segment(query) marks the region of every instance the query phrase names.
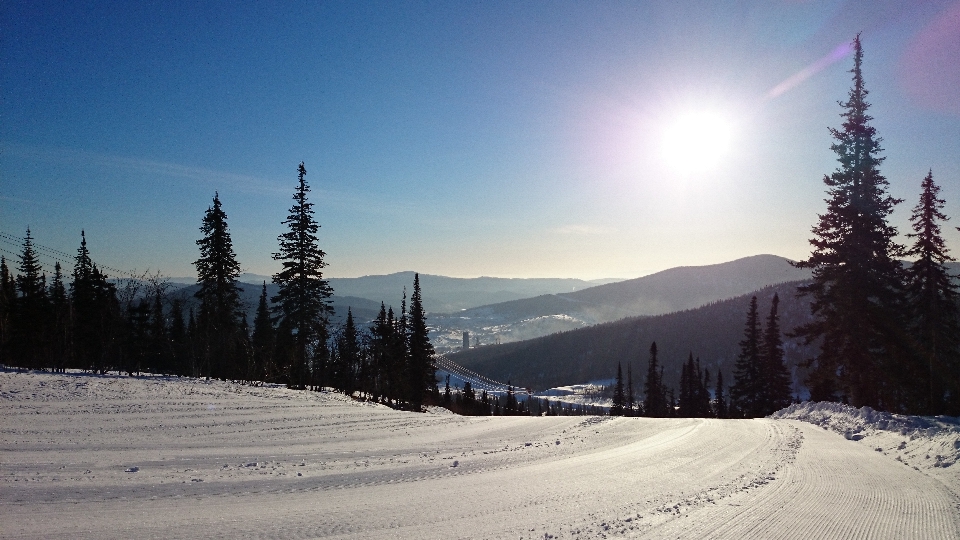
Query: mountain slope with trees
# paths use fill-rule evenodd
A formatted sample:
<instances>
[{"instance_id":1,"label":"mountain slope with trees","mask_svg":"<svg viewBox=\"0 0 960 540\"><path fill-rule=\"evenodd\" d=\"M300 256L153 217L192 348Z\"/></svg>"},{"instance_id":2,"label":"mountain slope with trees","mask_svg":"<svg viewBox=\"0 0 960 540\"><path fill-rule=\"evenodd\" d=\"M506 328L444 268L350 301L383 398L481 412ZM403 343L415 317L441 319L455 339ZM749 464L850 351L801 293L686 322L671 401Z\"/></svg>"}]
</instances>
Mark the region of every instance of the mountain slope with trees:
<instances>
[{"instance_id":1,"label":"mountain slope with trees","mask_svg":"<svg viewBox=\"0 0 960 540\"><path fill-rule=\"evenodd\" d=\"M434 314L433 319L439 351L460 348L458 341L463 331L469 331L475 343L484 344L514 342L634 316L657 315L695 308L717 301L752 292L769 285L805 279L811 275L808 270L794 268L786 258L767 254L748 257L720 264L674 268L638 278L594 287L569 293L545 295L469 309L451 314Z\"/></svg>"},{"instance_id":2,"label":"mountain slope with trees","mask_svg":"<svg viewBox=\"0 0 960 540\"><path fill-rule=\"evenodd\" d=\"M789 329L809 321L809 312L805 303L796 299L794 292L800 281L766 287L757 291L697 308L657 316L633 317L519 342L484 346L447 355L455 362L493 379L511 381L518 386L538 389L610 378L618 362L631 363L633 374L646 372L651 343L657 342L659 363L663 368L663 382L667 387L678 388L683 365L691 353L700 359L701 366L715 375L720 370L726 373L725 379L732 382L735 362L743 334L743 326L751 296L757 296L761 311L768 311L775 293L780 297L779 313L781 328ZM786 364L795 372L794 380L802 382L802 370L798 371L796 366L813 350L799 345L797 340L787 338L783 344ZM633 381L641 386L644 381Z\"/></svg>"}]
</instances>

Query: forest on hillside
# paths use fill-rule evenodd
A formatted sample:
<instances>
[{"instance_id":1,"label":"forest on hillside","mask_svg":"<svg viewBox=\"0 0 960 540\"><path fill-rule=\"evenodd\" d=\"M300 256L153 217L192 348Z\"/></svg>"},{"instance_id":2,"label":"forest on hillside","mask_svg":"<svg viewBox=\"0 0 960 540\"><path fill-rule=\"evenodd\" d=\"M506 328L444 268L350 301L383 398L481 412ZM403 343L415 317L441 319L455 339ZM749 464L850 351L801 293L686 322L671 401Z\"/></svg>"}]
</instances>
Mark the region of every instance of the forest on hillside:
<instances>
[{"instance_id":1,"label":"forest on hillside","mask_svg":"<svg viewBox=\"0 0 960 540\"><path fill-rule=\"evenodd\" d=\"M750 298L756 294L762 310L767 309L774 294L779 294L782 328L792 328L810 320L809 310L792 294L799 282L768 287L754 293L712 303L700 308L651 317L633 317L525 341L473 348L448 355L455 362L497 380L509 380L520 386L541 390L573 383L613 379L618 361L625 367L631 365L638 384L643 384L641 374L647 368L649 344L657 342L660 362L664 369L664 383L674 388L678 387L683 364L691 353L700 360L702 366L715 374L720 371L732 376ZM799 366L815 349L789 339L785 343L786 363L796 374L795 380L802 385L804 372ZM798 384L793 393L801 392Z\"/></svg>"}]
</instances>

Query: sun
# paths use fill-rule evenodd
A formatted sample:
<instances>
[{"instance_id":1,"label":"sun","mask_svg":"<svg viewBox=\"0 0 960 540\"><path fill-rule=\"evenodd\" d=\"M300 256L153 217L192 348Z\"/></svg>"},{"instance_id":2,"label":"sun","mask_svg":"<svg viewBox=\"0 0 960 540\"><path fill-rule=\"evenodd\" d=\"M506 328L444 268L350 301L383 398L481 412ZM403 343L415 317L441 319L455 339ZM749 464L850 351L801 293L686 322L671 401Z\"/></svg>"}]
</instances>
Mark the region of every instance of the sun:
<instances>
[{"instance_id":1,"label":"sun","mask_svg":"<svg viewBox=\"0 0 960 540\"><path fill-rule=\"evenodd\" d=\"M705 172L717 167L730 152L733 138L733 123L723 114L712 111L690 111L679 115L664 132L662 152L664 160L674 169L685 173Z\"/></svg>"}]
</instances>

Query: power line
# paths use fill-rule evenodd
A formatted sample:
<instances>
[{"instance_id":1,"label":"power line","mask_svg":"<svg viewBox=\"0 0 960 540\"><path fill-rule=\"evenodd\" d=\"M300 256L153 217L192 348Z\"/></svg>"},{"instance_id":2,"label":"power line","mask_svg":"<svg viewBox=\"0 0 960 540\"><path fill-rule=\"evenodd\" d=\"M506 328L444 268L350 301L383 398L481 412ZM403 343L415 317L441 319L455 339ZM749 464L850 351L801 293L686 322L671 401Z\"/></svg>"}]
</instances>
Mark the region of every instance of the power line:
<instances>
[{"instance_id":1,"label":"power line","mask_svg":"<svg viewBox=\"0 0 960 540\"><path fill-rule=\"evenodd\" d=\"M39 252L37 253L71 266L75 262L74 256L59 250L42 245L37 243L31 238L33 247ZM23 245L25 238L0 230L0 241L19 247ZM130 277L136 279L140 277L133 272L122 270L101 264L96 265L102 270L107 270L119 277ZM20 254L14 254L16 257ZM66 257L66 260L60 257Z\"/></svg>"},{"instance_id":2,"label":"power line","mask_svg":"<svg viewBox=\"0 0 960 540\"><path fill-rule=\"evenodd\" d=\"M506 392L511 385L508 385L477 373L454 362L442 354L436 356L434 360L435 367L449 373L466 382L470 382L473 388L479 390L485 390L491 392Z\"/></svg>"},{"instance_id":3,"label":"power line","mask_svg":"<svg viewBox=\"0 0 960 540\"><path fill-rule=\"evenodd\" d=\"M59 250L40 245L34 242L34 247L53 253L57 255L69 258L73 257L72 255ZM18 243L22 243L24 239L15 235L1 231L0 232L0 238L6 238L10 240L14 240L18 242Z\"/></svg>"},{"instance_id":4,"label":"power line","mask_svg":"<svg viewBox=\"0 0 960 540\"><path fill-rule=\"evenodd\" d=\"M48 253L44 253L42 249L37 249L37 254L54 259L62 263L68 264L72 264L73 262ZM8 236L0 233L0 241L17 247L22 247L22 240L16 242ZM33 244L34 247L39 247L35 244ZM16 256L20 257L20 254L16 254Z\"/></svg>"},{"instance_id":5,"label":"power line","mask_svg":"<svg viewBox=\"0 0 960 540\"><path fill-rule=\"evenodd\" d=\"M41 260L38 261L42 269L48 271L52 274L56 272L55 266L52 266L48 263ZM11 262L17 258L19 258L20 254L11 251L0 246L0 252L6 253L12 257ZM62 272L62 266L61 269Z\"/></svg>"}]
</instances>

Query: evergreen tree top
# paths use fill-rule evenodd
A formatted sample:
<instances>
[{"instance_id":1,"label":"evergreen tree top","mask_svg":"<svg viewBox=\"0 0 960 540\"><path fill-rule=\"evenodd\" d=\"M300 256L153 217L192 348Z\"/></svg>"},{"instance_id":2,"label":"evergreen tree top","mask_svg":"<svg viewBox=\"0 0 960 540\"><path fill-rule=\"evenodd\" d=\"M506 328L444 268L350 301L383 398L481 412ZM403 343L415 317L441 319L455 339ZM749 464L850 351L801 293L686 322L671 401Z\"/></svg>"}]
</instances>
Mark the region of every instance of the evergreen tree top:
<instances>
[{"instance_id":1,"label":"evergreen tree top","mask_svg":"<svg viewBox=\"0 0 960 540\"><path fill-rule=\"evenodd\" d=\"M45 291L45 277L42 273L42 269L37 255L33 245L33 240L29 226L26 230L26 235L23 242L16 280L17 287L24 297L32 297L42 295Z\"/></svg>"},{"instance_id":2,"label":"evergreen tree top","mask_svg":"<svg viewBox=\"0 0 960 540\"><path fill-rule=\"evenodd\" d=\"M846 132L874 136L876 132L874 128L868 125L869 121L874 119L865 112L871 105L865 100L869 92L865 87L862 71L863 52L859 32L853 41L854 51L854 66L849 72L853 74L853 84L848 94L848 102L839 101L838 104L846 109L840 116L846 119L843 125ZM878 137L875 142L879 143L880 139Z\"/></svg>"},{"instance_id":3,"label":"evergreen tree top","mask_svg":"<svg viewBox=\"0 0 960 540\"><path fill-rule=\"evenodd\" d=\"M886 225L885 218L901 200L890 196L884 191L889 182L879 173L879 166L885 158L879 154L883 151L880 145L882 138L877 136L875 128L868 123L873 119L867 112L870 106L866 99L869 92L865 87L862 71L863 52L859 33L854 40L854 66L850 71L853 75L853 83L846 102L837 102L845 110L839 115L843 118L842 129L828 128L835 141L830 148L838 154L839 168L824 180L827 185L839 189L834 191L834 197L827 202L834 207L849 207L868 222L878 233L891 238L896 235L896 230Z\"/></svg>"},{"instance_id":4,"label":"evergreen tree top","mask_svg":"<svg viewBox=\"0 0 960 540\"><path fill-rule=\"evenodd\" d=\"M276 310L285 312L289 316L298 310L305 310L302 315L294 317L303 320L319 316L325 317L333 311L326 300L334 293L323 276L322 269L326 267L325 252L319 248L317 233L320 226L314 218L313 204L306 199L310 189L305 177L307 172L302 161L298 168L298 184L293 197L295 202L286 220L281 223L288 229L278 237L279 251L273 254L273 258L282 262L282 270L273 277L273 282L280 285L280 292L273 300L278 303Z\"/></svg>"},{"instance_id":5,"label":"evergreen tree top","mask_svg":"<svg viewBox=\"0 0 960 540\"><path fill-rule=\"evenodd\" d=\"M221 287L227 284L235 284L241 272L240 266L236 259L236 255L232 246L232 240L227 223L227 216L222 207L218 192L214 192L213 205L208 208L203 218L200 230L204 236L195 243L200 247L201 254L200 258L194 262L198 273L198 283L202 285L201 292L213 286Z\"/></svg>"},{"instance_id":6,"label":"evergreen tree top","mask_svg":"<svg viewBox=\"0 0 960 540\"><path fill-rule=\"evenodd\" d=\"M75 259L76 263L74 268L73 277L75 283L78 279L82 280L89 277L92 270L93 263L90 256L85 237L85 231L81 229L81 244Z\"/></svg>"},{"instance_id":7,"label":"evergreen tree top","mask_svg":"<svg viewBox=\"0 0 960 540\"><path fill-rule=\"evenodd\" d=\"M945 200L939 198L941 188L934 182L931 169L921 184L921 194L919 202L914 208L910 218L914 232L907 234L909 238L917 238L914 244L905 254L926 261L934 262L940 264L956 260L948 254L950 250L945 246L939 221L949 221L948 217L941 212L945 204Z\"/></svg>"},{"instance_id":8,"label":"evergreen tree top","mask_svg":"<svg viewBox=\"0 0 960 540\"><path fill-rule=\"evenodd\" d=\"M881 275L890 276L899 269L896 259L904 254L903 247L894 241L898 230L887 222L894 206L902 201L889 195L886 190L888 182L879 170L882 149L875 128L868 123L873 119L867 113L869 106L862 71L863 51L859 33L853 41L854 52L853 83L846 102L838 102L844 109L840 116L845 118L840 129L828 128L834 140L830 147L837 155L838 169L822 179L828 187L827 212L819 216L819 222L813 229L814 237L809 241L814 250L809 259L794 264L798 267L814 269L815 274L833 271L841 265L851 267L857 272L867 272L867 266L873 266Z\"/></svg>"}]
</instances>

